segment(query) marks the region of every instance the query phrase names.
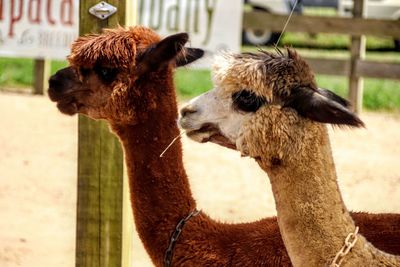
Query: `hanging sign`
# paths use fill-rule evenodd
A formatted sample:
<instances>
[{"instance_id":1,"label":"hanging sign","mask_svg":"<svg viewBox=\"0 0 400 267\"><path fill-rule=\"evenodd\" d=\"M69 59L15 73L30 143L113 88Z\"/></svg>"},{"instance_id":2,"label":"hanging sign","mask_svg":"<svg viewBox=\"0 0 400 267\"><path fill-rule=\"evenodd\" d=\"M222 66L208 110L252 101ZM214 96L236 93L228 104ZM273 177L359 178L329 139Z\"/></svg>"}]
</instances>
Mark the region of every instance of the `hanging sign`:
<instances>
[{"instance_id":1,"label":"hanging sign","mask_svg":"<svg viewBox=\"0 0 400 267\"><path fill-rule=\"evenodd\" d=\"M78 37L79 21L79 0L0 0L0 56L30 57L37 58L64 59L70 53L70 44Z\"/></svg>"}]
</instances>

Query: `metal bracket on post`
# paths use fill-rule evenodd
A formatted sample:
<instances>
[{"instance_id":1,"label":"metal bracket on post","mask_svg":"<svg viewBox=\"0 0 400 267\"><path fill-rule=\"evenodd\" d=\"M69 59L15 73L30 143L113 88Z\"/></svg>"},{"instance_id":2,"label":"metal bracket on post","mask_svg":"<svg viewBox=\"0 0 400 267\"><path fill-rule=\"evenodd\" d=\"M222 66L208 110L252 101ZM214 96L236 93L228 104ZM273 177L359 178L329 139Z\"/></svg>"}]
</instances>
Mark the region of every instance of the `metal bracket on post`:
<instances>
[{"instance_id":1,"label":"metal bracket on post","mask_svg":"<svg viewBox=\"0 0 400 267\"><path fill-rule=\"evenodd\" d=\"M102 20L106 19L112 15L117 12L117 8L103 1L95 5L89 9L89 13L93 15Z\"/></svg>"}]
</instances>

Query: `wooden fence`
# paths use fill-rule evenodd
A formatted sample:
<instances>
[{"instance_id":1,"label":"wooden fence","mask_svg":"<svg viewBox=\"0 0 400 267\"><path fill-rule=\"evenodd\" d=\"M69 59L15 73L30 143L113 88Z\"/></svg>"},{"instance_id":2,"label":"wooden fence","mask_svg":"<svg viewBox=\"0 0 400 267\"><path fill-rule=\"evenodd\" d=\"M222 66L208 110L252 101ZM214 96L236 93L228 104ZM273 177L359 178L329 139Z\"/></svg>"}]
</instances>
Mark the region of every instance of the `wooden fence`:
<instances>
[{"instance_id":1,"label":"wooden fence","mask_svg":"<svg viewBox=\"0 0 400 267\"><path fill-rule=\"evenodd\" d=\"M361 112L362 100L362 77L380 78L389 79L400 79L400 64L364 60L365 52L365 35L380 36L388 36L400 39L400 21L390 20L367 19L361 18L364 12L364 0L354 0L354 18L312 16L293 15L287 27L286 32L331 33L347 34L352 36L352 40L350 50L350 57L348 60L342 59L306 58L311 67L316 73L334 75L343 75L349 77L349 98L357 112ZM275 32L280 32L288 18L288 15L279 15L256 11L244 12L243 21L243 28L250 29L269 29Z\"/></svg>"}]
</instances>

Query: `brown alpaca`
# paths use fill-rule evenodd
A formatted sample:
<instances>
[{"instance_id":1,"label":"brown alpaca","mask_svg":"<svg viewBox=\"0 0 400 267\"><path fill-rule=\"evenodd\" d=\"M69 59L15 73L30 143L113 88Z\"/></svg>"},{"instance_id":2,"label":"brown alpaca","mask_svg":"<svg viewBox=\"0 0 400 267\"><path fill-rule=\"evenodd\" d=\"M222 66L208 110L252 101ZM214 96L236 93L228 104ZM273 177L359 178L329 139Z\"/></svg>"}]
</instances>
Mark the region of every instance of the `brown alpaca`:
<instances>
[{"instance_id":1,"label":"brown alpaca","mask_svg":"<svg viewBox=\"0 0 400 267\"><path fill-rule=\"evenodd\" d=\"M168 37L162 40L151 30L141 27L125 29L108 30L99 35L91 35L79 38L72 46L72 52L69 58L71 66L57 72L50 80L49 96L57 105L61 112L71 115L81 113L95 119L104 119L108 121L112 129L119 137L124 148L130 184L131 202L138 233L155 266L163 266L164 256L177 223L195 209L196 205L192 195L182 161L182 147L179 139L160 159L160 154L173 138L179 134L176 122L177 116L176 97L173 82L173 69L175 65L182 65L199 57L201 53L183 47L188 38L186 34L180 34ZM292 266L280 236L276 218L267 218L253 223L227 224L214 221L203 212L187 222L176 244L172 260L172 266ZM396 238L391 232L385 232L386 224L375 224L378 217L355 214L356 219L362 221L361 231L368 231L370 238L388 250L399 251L400 238ZM388 214L385 220L395 225L400 223L400 219ZM388 247L386 242L382 242L383 237L392 241L393 247Z\"/></svg>"},{"instance_id":2,"label":"brown alpaca","mask_svg":"<svg viewBox=\"0 0 400 267\"><path fill-rule=\"evenodd\" d=\"M264 52L257 54L224 55L217 60L214 67L214 81L217 88L196 98L181 110L180 125L186 129L189 136L198 142L211 141L230 147L237 148L242 154L253 157L268 174L270 180L278 214L278 223L287 251L294 266L325 266L331 263L344 244L346 237L365 221L386 225L384 232L389 232L398 238L400 233L400 224L388 218L400 218L399 214L364 215L360 218L354 215L352 219L343 202L337 183L336 173L326 126L321 123L328 123L358 127L363 126L362 121L348 109L348 102L330 91L317 88L312 71L293 49L287 49L287 55ZM400 254L400 244L396 243L397 249L381 246L365 231L364 236L357 234L358 239L350 253L343 257L343 266L400 266L400 258L380 251L376 247L389 253ZM392 241L381 238L389 246L393 246Z\"/></svg>"}]
</instances>

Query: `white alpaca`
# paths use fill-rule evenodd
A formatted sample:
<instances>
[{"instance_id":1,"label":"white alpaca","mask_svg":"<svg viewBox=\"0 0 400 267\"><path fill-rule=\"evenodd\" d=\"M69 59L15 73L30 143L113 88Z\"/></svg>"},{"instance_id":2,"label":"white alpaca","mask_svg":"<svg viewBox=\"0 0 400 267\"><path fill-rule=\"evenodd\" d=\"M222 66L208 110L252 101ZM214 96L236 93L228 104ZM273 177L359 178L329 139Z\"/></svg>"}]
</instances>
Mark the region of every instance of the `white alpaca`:
<instances>
[{"instance_id":1,"label":"white alpaca","mask_svg":"<svg viewBox=\"0 0 400 267\"><path fill-rule=\"evenodd\" d=\"M287 54L262 52L257 54L226 54L218 58L214 67L215 89L194 99L181 110L180 125L186 130L189 137L200 142L210 141L239 150L244 155L253 157L268 174L271 183L276 205L280 230L293 266L322 266L340 264L347 266L400 266L400 257L388 254L377 249L361 235L356 233L356 226L344 204L339 189L327 129L324 123L357 127L363 126L363 122L349 110L347 101L329 91L317 87L312 71L293 49L288 49ZM346 255L338 254L349 235L348 241L354 241L354 247Z\"/></svg>"}]
</instances>

